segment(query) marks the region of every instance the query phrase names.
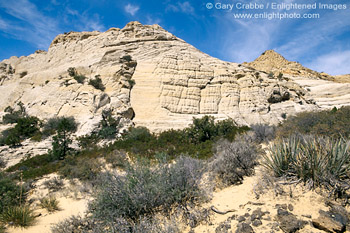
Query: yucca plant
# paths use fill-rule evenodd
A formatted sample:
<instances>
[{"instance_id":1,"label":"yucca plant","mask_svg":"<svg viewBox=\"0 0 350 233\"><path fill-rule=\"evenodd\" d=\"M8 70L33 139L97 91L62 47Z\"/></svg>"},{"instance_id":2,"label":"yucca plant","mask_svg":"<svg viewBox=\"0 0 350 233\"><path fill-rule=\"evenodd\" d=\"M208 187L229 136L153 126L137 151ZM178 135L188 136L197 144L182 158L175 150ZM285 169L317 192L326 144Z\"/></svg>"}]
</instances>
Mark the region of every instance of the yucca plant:
<instances>
[{"instance_id":1,"label":"yucca plant","mask_svg":"<svg viewBox=\"0 0 350 233\"><path fill-rule=\"evenodd\" d=\"M52 213L50 212L54 212L58 210L59 210L59 204L58 200L54 197L50 196L51 197L45 197L40 200L40 206L45 209L49 212Z\"/></svg>"},{"instance_id":2,"label":"yucca plant","mask_svg":"<svg viewBox=\"0 0 350 233\"><path fill-rule=\"evenodd\" d=\"M288 139L284 139L272 145L270 149L270 155L264 156L263 165L274 173L274 175L278 177L283 176L291 176L312 184L312 186L324 184L332 184L331 179L340 181L349 178L350 164L350 143L342 139L334 140L322 137L308 136L298 135L300 136L293 136Z\"/></svg>"},{"instance_id":3,"label":"yucca plant","mask_svg":"<svg viewBox=\"0 0 350 233\"><path fill-rule=\"evenodd\" d=\"M293 136L288 139L283 139L279 142L275 143L271 146L267 155L263 155L264 162L261 164L273 172L275 176L280 177L289 174L293 164L298 154L300 149L299 144L300 146L300 138L297 136Z\"/></svg>"},{"instance_id":4,"label":"yucca plant","mask_svg":"<svg viewBox=\"0 0 350 233\"><path fill-rule=\"evenodd\" d=\"M10 223L10 222L15 226L27 227L33 225L35 221L35 217L33 209L32 209L27 205L23 205L25 206L15 206L9 207L1 214L0 219L2 222L6 223Z\"/></svg>"}]
</instances>

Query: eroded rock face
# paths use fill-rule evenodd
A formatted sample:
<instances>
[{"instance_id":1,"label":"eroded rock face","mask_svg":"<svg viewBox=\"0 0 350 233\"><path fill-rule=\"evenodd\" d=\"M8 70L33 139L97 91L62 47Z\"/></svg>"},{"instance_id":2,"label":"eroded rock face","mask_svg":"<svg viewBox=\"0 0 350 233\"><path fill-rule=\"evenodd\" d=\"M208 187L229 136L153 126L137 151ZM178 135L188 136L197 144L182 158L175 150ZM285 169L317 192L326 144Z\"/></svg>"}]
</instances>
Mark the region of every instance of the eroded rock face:
<instances>
[{"instance_id":1,"label":"eroded rock face","mask_svg":"<svg viewBox=\"0 0 350 233\"><path fill-rule=\"evenodd\" d=\"M154 131L176 128L183 128L192 122L192 117L200 117L208 113L221 120L230 117L239 124L269 123L276 124L283 120L283 116L292 115L298 112L318 108L305 88L290 80L271 77L265 72L258 71L238 64L221 61L199 51L192 46L156 25L148 26L132 21L122 29L112 28L105 32L72 32L60 35L55 38L47 52L41 51L26 57L12 57L0 63L0 91L3 97L0 101L0 111L21 101L29 114L44 119L55 116L74 116L80 124L78 134L86 134L96 128L104 110L111 112L115 118L121 118L126 127L132 124L145 126ZM67 73L69 67L74 67L77 73L87 77L83 84L78 82ZM105 89L100 91L87 83L96 77L101 79Z\"/></svg>"},{"instance_id":2,"label":"eroded rock face","mask_svg":"<svg viewBox=\"0 0 350 233\"><path fill-rule=\"evenodd\" d=\"M252 68L270 73L271 72L277 77L281 73L284 75L299 76L316 79L334 80L334 77L325 73L320 73L307 68L301 65L300 63L286 60L284 57L273 50L268 50L263 53L257 59L252 62L247 63L243 63L243 64Z\"/></svg>"}]
</instances>

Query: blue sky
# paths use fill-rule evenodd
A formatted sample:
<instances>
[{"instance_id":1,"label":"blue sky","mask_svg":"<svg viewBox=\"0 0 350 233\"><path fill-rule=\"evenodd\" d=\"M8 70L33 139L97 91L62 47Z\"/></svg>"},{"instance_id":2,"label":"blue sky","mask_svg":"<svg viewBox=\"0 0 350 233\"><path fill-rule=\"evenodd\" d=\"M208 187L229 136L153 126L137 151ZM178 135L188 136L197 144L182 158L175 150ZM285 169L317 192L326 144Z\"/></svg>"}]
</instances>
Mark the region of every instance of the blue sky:
<instances>
[{"instance_id":1,"label":"blue sky","mask_svg":"<svg viewBox=\"0 0 350 233\"><path fill-rule=\"evenodd\" d=\"M239 62L252 61L267 49L273 49L280 53L289 60L297 61L310 68L320 71L324 71L332 75L350 73L350 2L346 0L223 0L182 0L176 1L162 0L135 0L131 1L123 0L9 0L0 0L0 60L15 56L29 55L38 49L47 50L51 42L57 34L72 31L90 31L95 30L104 31L112 27L124 27L128 22L136 20L144 24L157 24L206 53L226 61ZM314 3L345 4L346 9L330 10L313 9L309 10L291 10L286 12L302 14L306 13L319 14L319 19L237 19L235 14L244 13L284 13L285 10L247 10L237 9L237 3L253 3L256 2L265 6L274 2L281 3ZM218 9L218 3L225 4L234 4L235 9L231 10ZM207 8L208 3L214 4L212 9Z\"/></svg>"}]
</instances>

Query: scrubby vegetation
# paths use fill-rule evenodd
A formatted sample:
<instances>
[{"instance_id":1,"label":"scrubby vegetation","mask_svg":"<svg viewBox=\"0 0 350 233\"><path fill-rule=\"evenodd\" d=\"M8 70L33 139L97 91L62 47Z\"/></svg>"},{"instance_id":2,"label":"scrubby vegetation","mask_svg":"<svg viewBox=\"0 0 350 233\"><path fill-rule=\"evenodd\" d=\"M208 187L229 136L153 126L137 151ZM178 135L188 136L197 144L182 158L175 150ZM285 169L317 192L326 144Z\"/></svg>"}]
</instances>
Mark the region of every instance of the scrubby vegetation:
<instances>
[{"instance_id":1,"label":"scrubby vegetation","mask_svg":"<svg viewBox=\"0 0 350 233\"><path fill-rule=\"evenodd\" d=\"M215 154L211 163L211 170L217 178L220 183L226 186L243 182L243 177L251 175L254 173L254 168L257 164L257 160L259 152L258 146L252 139L252 135L242 135L232 142L225 140L218 142L217 149L217 153Z\"/></svg>"},{"instance_id":2,"label":"scrubby vegetation","mask_svg":"<svg viewBox=\"0 0 350 233\"><path fill-rule=\"evenodd\" d=\"M321 136L326 136L338 138L342 137L347 138L350 136L350 107L342 107L338 109L334 107L332 110L327 110L316 112L304 112L300 113L295 116L289 117L277 130L276 134L280 137L287 137L292 134L297 132L303 134L311 134Z\"/></svg>"},{"instance_id":3,"label":"scrubby vegetation","mask_svg":"<svg viewBox=\"0 0 350 233\"><path fill-rule=\"evenodd\" d=\"M134 164L127 167L125 175L115 174L106 174L101 177L101 190L98 194L95 201L91 204L90 208L95 218L105 222L107 226L113 223L113 219L123 218L129 222L137 222L141 217L150 216L159 211L169 214L173 207L177 207L186 209L188 205L193 205L208 198L208 194L206 190L201 187L201 179L205 171L204 166L202 161L196 159L180 156L173 165L169 165L165 162L160 162L154 166L150 167L150 161L141 160Z\"/></svg>"},{"instance_id":4,"label":"scrubby vegetation","mask_svg":"<svg viewBox=\"0 0 350 233\"><path fill-rule=\"evenodd\" d=\"M95 200L89 204L88 218L73 217L54 227L52 232L72 232L76 229L109 232L179 232L178 224L173 224L172 216L181 216L180 220L189 225L194 226L208 215L197 210L196 206L209 198L215 183L218 188L241 183L245 176L253 175L255 166L261 161L273 176L304 183L312 187L327 187L336 197L341 197L349 187L350 153L348 140L350 128L342 122L349 122L350 107L314 113L305 113L289 118L278 127L260 124L253 125L249 128L236 126L233 120L215 121L213 117L207 116L197 119L188 127L182 130L168 130L157 134L151 133L146 127L131 127L127 132L119 132L120 121L109 113L104 112L100 127L90 135L86 135L77 139L80 149L71 149L72 135L77 130L77 125L73 118L54 118L47 121L40 130L40 123L35 133L39 132L45 137L53 135L53 148L48 154L27 158L5 171L13 178L5 178L9 189L18 191L18 187L12 179L18 179L21 170L24 181L54 172L70 179L76 178L94 187ZM259 157L263 154L259 143L272 143L269 154ZM51 190L58 190L62 183L57 180L45 184ZM30 127L26 127L20 133L31 137ZM11 206L19 206L16 194ZM44 205L55 206L54 202L47 199ZM23 124L18 118L15 126ZM319 136L306 136L311 133ZM110 142L104 146L102 142Z\"/></svg>"},{"instance_id":5,"label":"scrubby vegetation","mask_svg":"<svg viewBox=\"0 0 350 233\"><path fill-rule=\"evenodd\" d=\"M103 84L101 79L97 74L94 79L90 79L88 84L99 90L103 91L105 90L105 86Z\"/></svg>"},{"instance_id":6,"label":"scrubby vegetation","mask_svg":"<svg viewBox=\"0 0 350 233\"><path fill-rule=\"evenodd\" d=\"M78 83L83 84L86 78L87 77L83 75L78 73L74 67L69 67L67 71L69 76L73 77Z\"/></svg>"},{"instance_id":7,"label":"scrubby vegetation","mask_svg":"<svg viewBox=\"0 0 350 233\"><path fill-rule=\"evenodd\" d=\"M41 208L43 208L47 210L47 211L51 213L59 210L59 203L57 199L55 197L49 196L50 197L45 197L41 199L40 200L40 204Z\"/></svg>"},{"instance_id":8,"label":"scrubby vegetation","mask_svg":"<svg viewBox=\"0 0 350 233\"><path fill-rule=\"evenodd\" d=\"M0 215L0 220L5 223L12 223L13 226L27 227L33 225L35 221L35 215L33 210L30 206L26 205L22 206L13 206L6 208L4 212Z\"/></svg>"}]
</instances>

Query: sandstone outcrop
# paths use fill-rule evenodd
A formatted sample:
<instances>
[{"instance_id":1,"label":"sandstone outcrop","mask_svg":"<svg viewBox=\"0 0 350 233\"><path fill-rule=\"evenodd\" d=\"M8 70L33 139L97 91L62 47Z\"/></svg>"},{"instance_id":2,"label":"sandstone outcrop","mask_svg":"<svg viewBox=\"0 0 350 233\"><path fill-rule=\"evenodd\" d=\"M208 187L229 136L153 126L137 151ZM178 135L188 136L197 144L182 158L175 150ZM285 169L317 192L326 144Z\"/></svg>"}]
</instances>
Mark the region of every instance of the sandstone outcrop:
<instances>
[{"instance_id":1,"label":"sandstone outcrop","mask_svg":"<svg viewBox=\"0 0 350 233\"><path fill-rule=\"evenodd\" d=\"M322 79L334 81L334 77L323 72L321 73L314 71L303 66L297 62L289 61L279 54L273 50L268 50L263 53L256 59L252 62L246 62L242 64L252 68L270 73L271 72L277 77L281 72L283 75L300 76L307 78L316 79Z\"/></svg>"},{"instance_id":2,"label":"sandstone outcrop","mask_svg":"<svg viewBox=\"0 0 350 233\"><path fill-rule=\"evenodd\" d=\"M291 79L271 77L266 70L255 66L256 69L235 63L224 62L201 52L157 25L143 25L137 22L131 22L122 29L112 28L105 32L72 32L59 35L52 42L47 52L39 51L27 57L12 57L0 63L0 91L2 95L0 102L0 113L8 106L15 106L20 100L24 105L28 114L44 119L55 116L74 116L80 124L78 135L89 133L97 127L103 111L108 111L126 127L134 124L149 127L153 132L173 128L183 128L192 122L192 117L199 117L206 114L212 115L219 119L231 118L239 124L269 123L277 124L287 116L302 111L318 109L319 107L306 87ZM76 73L88 77L85 81L79 82L67 72L72 66ZM104 89L96 89L88 83L97 77L101 79Z\"/></svg>"}]
</instances>

